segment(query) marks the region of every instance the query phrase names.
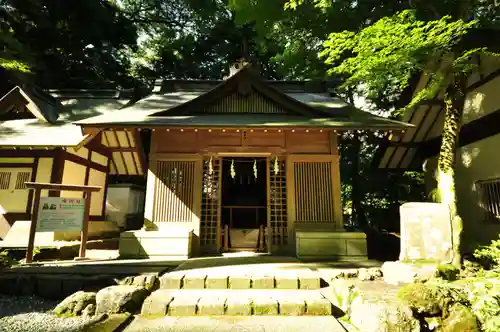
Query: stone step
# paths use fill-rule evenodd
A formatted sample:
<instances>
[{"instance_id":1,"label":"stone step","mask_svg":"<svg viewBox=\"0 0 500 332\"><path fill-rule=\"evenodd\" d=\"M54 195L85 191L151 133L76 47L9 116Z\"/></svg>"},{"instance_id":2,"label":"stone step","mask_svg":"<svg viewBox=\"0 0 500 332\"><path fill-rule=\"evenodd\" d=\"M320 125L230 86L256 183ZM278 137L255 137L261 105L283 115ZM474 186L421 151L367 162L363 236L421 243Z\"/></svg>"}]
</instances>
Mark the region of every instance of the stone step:
<instances>
[{"instance_id":1,"label":"stone step","mask_svg":"<svg viewBox=\"0 0 500 332\"><path fill-rule=\"evenodd\" d=\"M127 332L162 331L175 332L200 331L235 332L300 332L307 331L336 332L344 332L348 331L334 317L324 316L320 317L304 316L250 316L244 317L210 316L172 317L167 316L156 318L147 318L137 317L122 331Z\"/></svg>"},{"instance_id":2,"label":"stone step","mask_svg":"<svg viewBox=\"0 0 500 332\"><path fill-rule=\"evenodd\" d=\"M230 274L226 274L205 272L176 271L163 275L160 279L160 289L296 289L319 289L321 286L321 279L312 273L303 273L299 275L289 274L284 273L278 274L255 274L251 275L234 273Z\"/></svg>"},{"instance_id":3,"label":"stone step","mask_svg":"<svg viewBox=\"0 0 500 332\"><path fill-rule=\"evenodd\" d=\"M180 290L158 290L152 293L143 303L141 314L146 317L171 316L225 316L277 315L298 316L308 315L315 316L331 316L334 310L332 303L328 300L317 290L279 290L273 289L259 290L255 289L239 290L226 289L214 290L194 290L182 289Z\"/></svg>"}]
</instances>

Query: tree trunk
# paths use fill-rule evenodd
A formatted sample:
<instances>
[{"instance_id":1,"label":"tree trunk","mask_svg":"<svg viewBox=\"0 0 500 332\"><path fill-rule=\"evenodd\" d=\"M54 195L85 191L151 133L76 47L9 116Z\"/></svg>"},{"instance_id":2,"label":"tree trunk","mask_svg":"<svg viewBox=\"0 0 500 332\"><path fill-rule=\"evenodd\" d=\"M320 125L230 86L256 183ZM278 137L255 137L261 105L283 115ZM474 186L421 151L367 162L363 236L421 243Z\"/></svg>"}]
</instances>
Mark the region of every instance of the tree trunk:
<instances>
[{"instance_id":1,"label":"tree trunk","mask_svg":"<svg viewBox=\"0 0 500 332\"><path fill-rule=\"evenodd\" d=\"M363 229L365 229L367 225L366 216L364 212L363 203L362 201L364 196L363 190L362 186L363 186L359 167L360 163L361 149L362 141L361 143L360 137L355 134L353 138L352 145L353 151L354 149L352 164L353 171L352 180L352 189L351 196L354 215L354 220L357 226Z\"/></svg>"},{"instance_id":2,"label":"tree trunk","mask_svg":"<svg viewBox=\"0 0 500 332\"><path fill-rule=\"evenodd\" d=\"M457 144L461 126L465 97L466 75L461 74L454 77L453 81L448 88L445 97L445 113L440 152L438 162L437 177L437 188L438 200L442 203L448 205L450 210L452 241L452 264L457 267L461 267L461 239L463 228L462 218L458 215L455 182L455 171Z\"/></svg>"}]
</instances>

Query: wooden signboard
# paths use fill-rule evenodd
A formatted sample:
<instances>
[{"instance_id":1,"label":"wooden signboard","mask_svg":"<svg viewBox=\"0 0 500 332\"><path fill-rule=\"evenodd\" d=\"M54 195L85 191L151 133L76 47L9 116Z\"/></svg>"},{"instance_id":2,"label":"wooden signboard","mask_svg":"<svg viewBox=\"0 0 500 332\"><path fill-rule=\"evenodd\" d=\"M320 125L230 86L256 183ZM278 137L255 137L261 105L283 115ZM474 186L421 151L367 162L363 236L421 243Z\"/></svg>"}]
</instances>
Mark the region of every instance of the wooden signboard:
<instances>
[{"instance_id":1,"label":"wooden signboard","mask_svg":"<svg viewBox=\"0 0 500 332\"><path fill-rule=\"evenodd\" d=\"M51 197L41 197L40 200L36 232L78 232L82 230L85 210L85 200L81 198Z\"/></svg>"},{"instance_id":2,"label":"wooden signboard","mask_svg":"<svg viewBox=\"0 0 500 332\"><path fill-rule=\"evenodd\" d=\"M85 258L86 245L87 239L91 192L97 192L101 190L101 187L94 186L72 185L44 183L26 182L26 187L35 190L34 200L28 244L26 255L26 263L32 263L35 234L38 228L41 231L81 231L81 240L79 258ZM78 191L83 192L83 199L76 198L40 197L41 193L43 189L51 191ZM40 226L36 225L40 222Z\"/></svg>"}]
</instances>

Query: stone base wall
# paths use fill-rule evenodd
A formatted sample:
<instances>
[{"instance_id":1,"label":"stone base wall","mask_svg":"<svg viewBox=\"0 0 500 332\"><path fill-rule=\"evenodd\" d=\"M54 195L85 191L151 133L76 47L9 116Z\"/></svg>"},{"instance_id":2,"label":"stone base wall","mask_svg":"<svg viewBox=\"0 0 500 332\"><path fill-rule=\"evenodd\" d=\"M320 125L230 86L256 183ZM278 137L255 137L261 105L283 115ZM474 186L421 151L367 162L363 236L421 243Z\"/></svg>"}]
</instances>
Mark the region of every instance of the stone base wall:
<instances>
[{"instance_id":1,"label":"stone base wall","mask_svg":"<svg viewBox=\"0 0 500 332\"><path fill-rule=\"evenodd\" d=\"M159 257L166 259L186 259L193 256L193 232L188 230L181 229L177 230L169 229L171 230L144 231L146 230L134 231L128 231L121 233L119 245L119 249L120 257L131 258Z\"/></svg>"},{"instance_id":2,"label":"stone base wall","mask_svg":"<svg viewBox=\"0 0 500 332\"><path fill-rule=\"evenodd\" d=\"M345 260L367 260L367 242L365 233L357 232L333 231L296 231L296 254L299 259L322 259Z\"/></svg>"}]
</instances>

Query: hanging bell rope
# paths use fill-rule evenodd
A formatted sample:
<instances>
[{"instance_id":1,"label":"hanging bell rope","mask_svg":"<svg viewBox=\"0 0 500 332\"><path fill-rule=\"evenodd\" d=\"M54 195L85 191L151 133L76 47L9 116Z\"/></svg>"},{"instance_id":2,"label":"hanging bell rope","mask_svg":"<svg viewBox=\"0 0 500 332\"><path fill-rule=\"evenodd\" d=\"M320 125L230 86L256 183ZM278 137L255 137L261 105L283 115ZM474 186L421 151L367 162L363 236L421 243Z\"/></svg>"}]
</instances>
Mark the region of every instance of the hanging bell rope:
<instances>
[{"instance_id":1,"label":"hanging bell rope","mask_svg":"<svg viewBox=\"0 0 500 332\"><path fill-rule=\"evenodd\" d=\"M257 179L257 174L258 176L257 171L258 173L257 168L257 162L258 161L254 160L253 170L255 179Z\"/></svg>"},{"instance_id":2,"label":"hanging bell rope","mask_svg":"<svg viewBox=\"0 0 500 332\"><path fill-rule=\"evenodd\" d=\"M235 169L234 166L234 158L231 163L230 172L231 177L234 179L236 175Z\"/></svg>"}]
</instances>

